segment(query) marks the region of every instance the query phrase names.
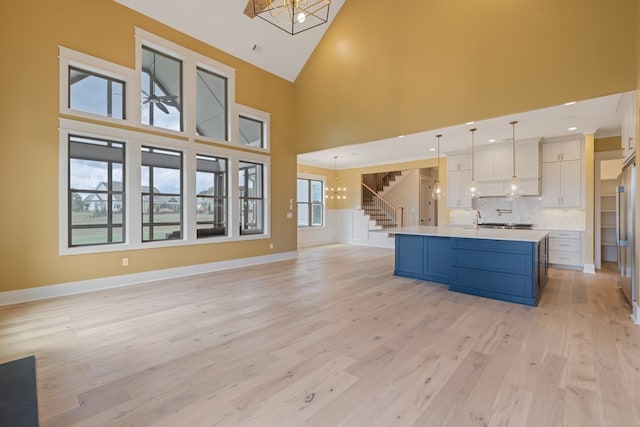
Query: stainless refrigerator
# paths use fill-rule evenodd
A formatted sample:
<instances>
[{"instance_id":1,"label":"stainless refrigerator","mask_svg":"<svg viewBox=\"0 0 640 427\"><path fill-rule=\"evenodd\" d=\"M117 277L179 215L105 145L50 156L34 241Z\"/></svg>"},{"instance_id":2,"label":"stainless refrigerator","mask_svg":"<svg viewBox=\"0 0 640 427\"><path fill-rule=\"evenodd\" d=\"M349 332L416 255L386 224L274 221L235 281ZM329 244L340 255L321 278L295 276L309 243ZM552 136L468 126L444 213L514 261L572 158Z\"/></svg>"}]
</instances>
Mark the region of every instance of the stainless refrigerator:
<instances>
[{"instance_id":1,"label":"stainless refrigerator","mask_svg":"<svg viewBox=\"0 0 640 427\"><path fill-rule=\"evenodd\" d=\"M618 244L618 268L619 272L618 285L624 295L631 305L636 301L638 296L635 293L635 228L636 166L634 161L624 166L619 177L619 183L616 196L617 206L617 214L616 227Z\"/></svg>"}]
</instances>

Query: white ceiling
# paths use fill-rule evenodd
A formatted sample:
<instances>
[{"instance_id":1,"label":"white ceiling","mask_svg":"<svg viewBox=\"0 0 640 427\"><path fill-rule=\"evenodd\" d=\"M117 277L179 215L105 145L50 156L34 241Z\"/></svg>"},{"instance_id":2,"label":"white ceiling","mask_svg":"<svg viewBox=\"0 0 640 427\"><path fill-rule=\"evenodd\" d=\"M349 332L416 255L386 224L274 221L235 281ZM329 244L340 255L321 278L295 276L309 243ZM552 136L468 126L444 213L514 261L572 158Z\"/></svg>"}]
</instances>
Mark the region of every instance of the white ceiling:
<instances>
[{"instance_id":1,"label":"white ceiling","mask_svg":"<svg viewBox=\"0 0 640 427\"><path fill-rule=\"evenodd\" d=\"M243 13L248 0L115 0L115 1L228 53L283 78L293 82L296 78L343 4L346 0L332 0L329 12L329 23L292 36L259 18L250 18Z\"/></svg>"},{"instance_id":2,"label":"white ceiling","mask_svg":"<svg viewBox=\"0 0 640 427\"><path fill-rule=\"evenodd\" d=\"M327 168L334 168L334 155L339 157L335 160L337 169L343 169L370 166L432 158L436 158L437 134L443 135L440 141L441 154L458 150L469 149L471 144L470 128L477 128L475 135L475 145L479 146L491 143L494 138L496 142L512 141L512 127L509 123L514 120L519 121L515 129L516 141L533 138L552 138L593 133L598 137L604 137L620 135L622 116L618 109L621 94L617 94L578 102L572 105L562 105L465 124L409 135L365 143L332 148L298 155L298 163ZM568 130L575 126L577 130Z\"/></svg>"}]
</instances>

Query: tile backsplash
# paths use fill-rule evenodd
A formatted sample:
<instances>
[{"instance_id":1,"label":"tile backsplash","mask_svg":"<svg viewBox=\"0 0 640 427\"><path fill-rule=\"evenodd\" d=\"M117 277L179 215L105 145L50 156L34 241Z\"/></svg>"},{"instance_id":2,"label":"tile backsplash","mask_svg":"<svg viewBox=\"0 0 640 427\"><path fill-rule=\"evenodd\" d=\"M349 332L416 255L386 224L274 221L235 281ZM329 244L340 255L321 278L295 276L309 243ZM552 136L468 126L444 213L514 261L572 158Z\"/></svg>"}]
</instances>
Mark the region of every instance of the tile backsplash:
<instances>
[{"instance_id":1,"label":"tile backsplash","mask_svg":"<svg viewBox=\"0 0 640 427\"><path fill-rule=\"evenodd\" d=\"M539 197L531 196L525 196L511 200L499 197L483 198L473 200L473 207L481 213L481 222L532 223L537 228L584 229L585 223L585 214L583 209L546 209L541 207L541 201ZM449 224L471 225L475 210L452 209L449 212Z\"/></svg>"}]
</instances>

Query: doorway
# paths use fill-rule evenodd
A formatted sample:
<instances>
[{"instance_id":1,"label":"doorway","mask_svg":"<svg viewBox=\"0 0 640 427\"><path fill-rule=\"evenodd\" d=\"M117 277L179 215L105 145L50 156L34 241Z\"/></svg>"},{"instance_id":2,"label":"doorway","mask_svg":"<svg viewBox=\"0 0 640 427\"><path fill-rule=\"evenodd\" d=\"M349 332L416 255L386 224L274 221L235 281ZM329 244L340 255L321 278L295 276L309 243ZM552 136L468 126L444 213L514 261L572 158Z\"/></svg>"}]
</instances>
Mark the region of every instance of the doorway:
<instances>
[{"instance_id":1,"label":"doorway","mask_svg":"<svg viewBox=\"0 0 640 427\"><path fill-rule=\"evenodd\" d=\"M419 222L421 226L437 226L437 218L438 214L437 205L437 201L432 196L432 191L436 181L437 172L437 168L420 168L420 182L419 205Z\"/></svg>"}]
</instances>

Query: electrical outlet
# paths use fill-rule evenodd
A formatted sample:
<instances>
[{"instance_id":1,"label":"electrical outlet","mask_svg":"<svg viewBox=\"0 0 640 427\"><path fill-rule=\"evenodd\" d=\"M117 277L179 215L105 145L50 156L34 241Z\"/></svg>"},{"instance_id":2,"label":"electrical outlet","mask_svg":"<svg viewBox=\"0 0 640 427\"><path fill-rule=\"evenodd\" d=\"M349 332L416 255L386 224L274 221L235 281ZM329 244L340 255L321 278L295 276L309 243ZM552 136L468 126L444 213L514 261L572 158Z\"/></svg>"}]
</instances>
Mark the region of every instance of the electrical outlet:
<instances>
[{"instance_id":1,"label":"electrical outlet","mask_svg":"<svg viewBox=\"0 0 640 427\"><path fill-rule=\"evenodd\" d=\"M273 249L274 248L274 244L272 243L270 243L269 246L270 249Z\"/></svg>"},{"instance_id":2,"label":"electrical outlet","mask_svg":"<svg viewBox=\"0 0 640 427\"><path fill-rule=\"evenodd\" d=\"M124 267L128 266L129 263L128 258L122 258L122 266Z\"/></svg>"}]
</instances>

